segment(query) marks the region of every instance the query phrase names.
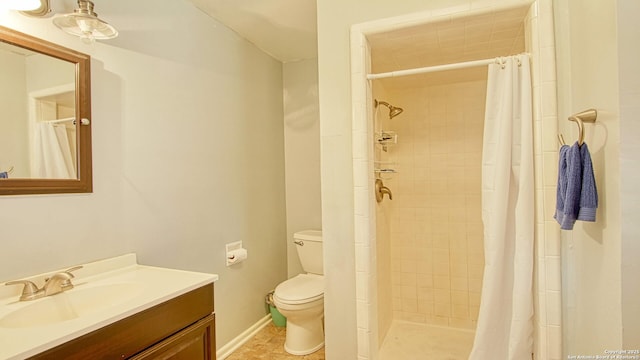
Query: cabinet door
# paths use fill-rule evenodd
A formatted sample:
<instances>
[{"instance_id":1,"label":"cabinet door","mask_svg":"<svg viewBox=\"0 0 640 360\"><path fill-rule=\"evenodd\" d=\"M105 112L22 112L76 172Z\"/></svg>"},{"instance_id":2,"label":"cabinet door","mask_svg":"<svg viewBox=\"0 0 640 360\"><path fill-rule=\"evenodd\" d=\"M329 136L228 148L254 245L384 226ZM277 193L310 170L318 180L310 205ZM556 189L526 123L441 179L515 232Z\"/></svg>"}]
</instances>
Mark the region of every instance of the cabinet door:
<instances>
[{"instance_id":1,"label":"cabinet door","mask_svg":"<svg viewBox=\"0 0 640 360\"><path fill-rule=\"evenodd\" d=\"M215 360L215 315L211 314L194 324L168 338L146 350L130 358L132 360Z\"/></svg>"}]
</instances>

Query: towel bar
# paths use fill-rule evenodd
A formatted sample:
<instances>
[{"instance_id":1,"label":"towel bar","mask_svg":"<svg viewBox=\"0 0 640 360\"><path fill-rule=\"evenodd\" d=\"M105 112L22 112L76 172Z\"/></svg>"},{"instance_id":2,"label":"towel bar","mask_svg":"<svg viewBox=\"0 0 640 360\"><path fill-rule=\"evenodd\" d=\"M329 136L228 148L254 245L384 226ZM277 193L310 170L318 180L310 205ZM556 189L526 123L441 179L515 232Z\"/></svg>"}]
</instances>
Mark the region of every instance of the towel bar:
<instances>
[{"instance_id":1,"label":"towel bar","mask_svg":"<svg viewBox=\"0 0 640 360\"><path fill-rule=\"evenodd\" d=\"M597 109L589 109L584 111L574 114L568 117L568 120L571 121L576 122L579 131L578 136L578 144L581 145L584 143L584 122L590 123L594 123L597 118ZM565 145L563 136L559 133L558 138L561 144L561 145Z\"/></svg>"}]
</instances>

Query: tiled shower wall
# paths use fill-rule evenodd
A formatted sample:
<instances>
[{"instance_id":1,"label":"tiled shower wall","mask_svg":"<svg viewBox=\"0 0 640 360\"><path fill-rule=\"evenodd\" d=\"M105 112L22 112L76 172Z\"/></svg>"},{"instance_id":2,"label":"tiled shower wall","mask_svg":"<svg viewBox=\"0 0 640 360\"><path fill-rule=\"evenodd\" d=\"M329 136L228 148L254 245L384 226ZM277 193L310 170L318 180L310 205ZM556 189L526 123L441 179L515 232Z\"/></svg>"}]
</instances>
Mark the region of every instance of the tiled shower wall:
<instances>
[{"instance_id":1,"label":"tiled shower wall","mask_svg":"<svg viewBox=\"0 0 640 360\"><path fill-rule=\"evenodd\" d=\"M484 263L483 244L483 229L481 217L481 158L486 80L393 91L389 96L393 104L404 108L405 112L391 120L384 121L387 130L394 130L398 137L397 145L388 147L388 152L380 151L381 158L394 164L398 172L392 175L383 175L386 185L393 190L394 200L389 202L392 281L393 315L394 319L464 328L475 328L479 307Z\"/></svg>"},{"instance_id":2,"label":"tiled shower wall","mask_svg":"<svg viewBox=\"0 0 640 360\"><path fill-rule=\"evenodd\" d=\"M392 201L382 201L375 206L376 263L376 278L377 282L376 287L378 334L377 340L381 344L386 336L393 319L393 303L392 282L393 275L392 268L392 262L391 227ZM385 107L380 107L374 116L373 127L374 134L378 134L390 124L385 120L387 112ZM389 98L384 88L380 83L373 83L373 91L377 99L384 100ZM387 157L381 146L375 146L372 158L380 160L387 158ZM378 163L373 166L378 169L382 166Z\"/></svg>"},{"instance_id":3,"label":"tiled shower wall","mask_svg":"<svg viewBox=\"0 0 640 360\"><path fill-rule=\"evenodd\" d=\"M558 129L556 57L553 10L552 0L538 0L532 4L525 23L526 50L532 55L532 74L534 129L536 210L535 215L536 226L535 243L534 284L534 348L536 360L562 360L562 330L560 229L553 217L555 202L557 179L558 151L559 147L557 139Z\"/></svg>"}]
</instances>

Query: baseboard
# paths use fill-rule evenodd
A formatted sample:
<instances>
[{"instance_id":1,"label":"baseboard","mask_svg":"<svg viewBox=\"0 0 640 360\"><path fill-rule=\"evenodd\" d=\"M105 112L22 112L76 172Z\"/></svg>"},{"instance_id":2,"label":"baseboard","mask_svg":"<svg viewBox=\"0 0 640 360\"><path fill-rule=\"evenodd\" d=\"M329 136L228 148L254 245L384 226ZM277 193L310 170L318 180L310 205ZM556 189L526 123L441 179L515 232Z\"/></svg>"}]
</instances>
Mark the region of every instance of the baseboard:
<instances>
[{"instance_id":1,"label":"baseboard","mask_svg":"<svg viewBox=\"0 0 640 360\"><path fill-rule=\"evenodd\" d=\"M220 360L224 360L260 331L262 329L271 321L271 316L272 315L268 314L239 335L226 344L216 351L216 358Z\"/></svg>"}]
</instances>

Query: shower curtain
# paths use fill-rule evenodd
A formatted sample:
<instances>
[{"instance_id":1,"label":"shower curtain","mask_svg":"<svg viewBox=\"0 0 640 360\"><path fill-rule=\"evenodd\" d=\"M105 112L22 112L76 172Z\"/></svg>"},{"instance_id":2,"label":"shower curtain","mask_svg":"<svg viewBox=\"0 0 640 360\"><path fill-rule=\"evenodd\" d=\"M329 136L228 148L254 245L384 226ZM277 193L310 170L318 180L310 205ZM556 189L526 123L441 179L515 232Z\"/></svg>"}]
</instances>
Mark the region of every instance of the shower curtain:
<instances>
[{"instance_id":1,"label":"shower curtain","mask_svg":"<svg viewBox=\"0 0 640 360\"><path fill-rule=\"evenodd\" d=\"M500 59L500 64L489 64L482 160L482 216L484 227L485 266L480 310L474 344L469 360L499 359L504 360L531 360L533 333L533 300L534 188L531 84L529 58L526 54Z\"/></svg>"},{"instance_id":2,"label":"shower curtain","mask_svg":"<svg viewBox=\"0 0 640 360\"><path fill-rule=\"evenodd\" d=\"M77 178L65 125L45 123L39 123L36 127L34 142L34 153L32 165L32 177L37 178L60 179L66 179Z\"/></svg>"}]
</instances>

